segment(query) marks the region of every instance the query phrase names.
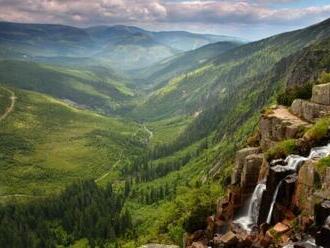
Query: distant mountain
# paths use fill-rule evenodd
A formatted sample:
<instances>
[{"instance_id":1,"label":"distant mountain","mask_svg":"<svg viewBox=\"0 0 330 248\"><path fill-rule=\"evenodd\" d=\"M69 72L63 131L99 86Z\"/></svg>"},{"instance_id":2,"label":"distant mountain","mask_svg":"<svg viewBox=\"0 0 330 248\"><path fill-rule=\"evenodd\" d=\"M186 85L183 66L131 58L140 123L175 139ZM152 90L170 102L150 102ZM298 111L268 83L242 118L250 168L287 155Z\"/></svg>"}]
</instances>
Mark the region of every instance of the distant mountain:
<instances>
[{"instance_id":1,"label":"distant mountain","mask_svg":"<svg viewBox=\"0 0 330 248\"><path fill-rule=\"evenodd\" d=\"M299 30L278 35L262 40L237 47L221 54L191 71L180 74L170 80L159 89L153 92L145 103L137 107L134 114L143 118L159 118L159 116L170 116L182 114L191 114L202 111L218 103L222 103L229 95L233 94L237 96L239 91L243 90L245 86L251 88L253 84L257 89L265 74L273 69L274 65L282 59L308 46L322 41L330 36L330 19L321 23ZM267 81L269 85L276 84L272 81ZM159 73L157 77L163 77Z\"/></svg>"},{"instance_id":2,"label":"distant mountain","mask_svg":"<svg viewBox=\"0 0 330 248\"><path fill-rule=\"evenodd\" d=\"M151 84L151 86L155 86L159 87L162 83L166 83L165 81L178 75L186 71L189 71L214 58L229 50L244 44L245 43L240 42L228 41L224 41L220 42L214 43L198 48L198 49L182 53L168 59L163 60L149 67L139 70L131 72L132 77L139 78L144 78L143 81Z\"/></svg>"},{"instance_id":3,"label":"distant mountain","mask_svg":"<svg viewBox=\"0 0 330 248\"><path fill-rule=\"evenodd\" d=\"M118 69L132 69L145 67L181 52L197 48L213 42L225 40L236 40L232 37L198 34L194 34L186 32L153 32L134 27L120 25L114 26L101 26L86 28L78 28L69 26L48 24L24 24L18 23L0 22L0 45L1 51L0 55L6 58L25 59L32 57L88 57L100 59L106 64L110 64Z\"/></svg>"}]
</instances>

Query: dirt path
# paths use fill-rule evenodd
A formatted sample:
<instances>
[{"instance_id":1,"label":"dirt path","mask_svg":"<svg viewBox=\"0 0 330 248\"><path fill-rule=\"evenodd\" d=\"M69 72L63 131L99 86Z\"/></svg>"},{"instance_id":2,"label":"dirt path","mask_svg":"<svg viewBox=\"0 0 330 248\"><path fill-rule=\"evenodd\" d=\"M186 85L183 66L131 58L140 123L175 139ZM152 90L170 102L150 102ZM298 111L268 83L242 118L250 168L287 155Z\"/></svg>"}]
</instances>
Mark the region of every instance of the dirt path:
<instances>
[{"instance_id":1,"label":"dirt path","mask_svg":"<svg viewBox=\"0 0 330 248\"><path fill-rule=\"evenodd\" d=\"M95 180L96 183L103 179L111 173L111 172L118 164L119 162L120 164L121 160L118 160L113 166L110 171L109 171L103 175L96 179Z\"/></svg>"},{"instance_id":2,"label":"dirt path","mask_svg":"<svg viewBox=\"0 0 330 248\"><path fill-rule=\"evenodd\" d=\"M149 134L149 139L150 141L153 137L153 132L149 129L147 127L144 123L143 126L143 127L145 131Z\"/></svg>"},{"instance_id":3,"label":"dirt path","mask_svg":"<svg viewBox=\"0 0 330 248\"><path fill-rule=\"evenodd\" d=\"M11 102L9 107L6 110L3 115L0 116L0 121L4 120L14 109L17 97L16 97L14 92L6 88L2 87L0 87L4 90L10 93L11 94L10 98Z\"/></svg>"}]
</instances>

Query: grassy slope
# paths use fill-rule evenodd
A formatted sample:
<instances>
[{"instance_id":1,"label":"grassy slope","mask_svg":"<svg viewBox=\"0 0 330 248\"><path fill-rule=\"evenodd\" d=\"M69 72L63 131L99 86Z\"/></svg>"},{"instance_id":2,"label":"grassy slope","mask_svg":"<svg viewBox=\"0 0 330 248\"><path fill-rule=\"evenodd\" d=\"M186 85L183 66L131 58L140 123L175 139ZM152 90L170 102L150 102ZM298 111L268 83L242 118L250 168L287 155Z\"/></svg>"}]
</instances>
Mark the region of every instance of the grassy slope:
<instances>
[{"instance_id":1,"label":"grassy slope","mask_svg":"<svg viewBox=\"0 0 330 248\"><path fill-rule=\"evenodd\" d=\"M15 90L18 99L14 110L1 124L0 156L1 156L0 169L1 195L12 194L16 193L41 195L56 191L63 188L67 184L78 178L98 178L111 169L113 164L120 160L124 163L138 151L140 137L136 136L139 126L130 122L103 116L87 111L76 109L62 102L48 96L27 91Z\"/></svg>"},{"instance_id":2,"label":"grassy slope","mask_svg":"<svg viewBox=\"0 0 330 248\"><path fill-rule=\"evenodd\" d=\"M64 67L44 64L40 64L32 62L8 60L2 60L0 63L0 81L8 85L24 89L32 90L51 95L60 98L67 99L74 102L79 105L86 105L91 108L104 112L112 112L129 102L134 94L132 90L125 86L125 81L114 75L110 74L106 74L105 70L96 68L92 69L69 67Z\"/></svg>"},{"instance_id":3,"label":"grassy slope","mask_svg":"<svg viewBox=\"0 0 330 248\"><path fill-rule=\"evenodd\" d=\"M224 53L216 59L205 64L187 73L183 73L168 81L166 85L154 92L144 104L140 105L135 109L134 114L143 118L153 119L158 117L161 112L164 118L179 114L190 114L201 109L205 109L212 102L217 101L229 93L232 89L241 85L250 83L251 81L272 69L273 66L283 58L309 45L329 37L330 33L330 29L329 20L308 28L279 35L260 41L241 46Z\"/></svg>"}]
</instances>

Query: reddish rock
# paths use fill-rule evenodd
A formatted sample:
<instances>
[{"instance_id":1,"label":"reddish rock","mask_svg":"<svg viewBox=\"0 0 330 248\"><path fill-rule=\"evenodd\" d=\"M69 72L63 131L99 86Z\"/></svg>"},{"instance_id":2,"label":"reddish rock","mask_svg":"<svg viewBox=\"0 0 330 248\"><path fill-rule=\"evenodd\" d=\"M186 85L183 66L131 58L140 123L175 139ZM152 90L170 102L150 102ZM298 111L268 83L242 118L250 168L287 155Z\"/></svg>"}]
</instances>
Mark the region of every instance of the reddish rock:
<instances>
[{"instance_id":1,"label":"reddish rock","mask_svg":"<svg viewBox=\"0 0 330 248\"><path fill-rule=\"evenodd\" d=\"M277 233L278 234L282 234L287 232L291 229L288 226L280 222L278 223L273 227L273 231Z\"/></svg>"},{"instance_id":2,"label":"reddish rock","mask_svg":"<svg viewBox=\"0 0 330 248\"><path fill-rule=\"evenodd\" d=\"M220 238L220 242L224 244L225 247L230 247L236 245L238 243L238 239L236 235L232 232L230 231L228 232Z\"/></svg>"},{"instance_id":3,"label":"reddish rock","mask_svg":"<svg viewBox=\"0 0 330 248\"><path fill-rule=\"evenodd\" d=\"M206 248L209 247L205 244L201 242L193 242L191 246L191 248Z\"/></svg>"}]
</instances>

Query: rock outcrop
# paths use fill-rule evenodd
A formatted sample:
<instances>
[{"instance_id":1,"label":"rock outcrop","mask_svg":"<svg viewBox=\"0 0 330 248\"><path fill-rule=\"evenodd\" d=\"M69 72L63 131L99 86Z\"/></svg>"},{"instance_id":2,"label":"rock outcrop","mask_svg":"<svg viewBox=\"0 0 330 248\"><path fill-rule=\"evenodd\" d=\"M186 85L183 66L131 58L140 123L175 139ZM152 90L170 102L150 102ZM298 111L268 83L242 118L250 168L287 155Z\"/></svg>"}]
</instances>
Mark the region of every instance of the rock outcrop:
<instances>
[{"instance_id":1,"label":"rock outcrop","mask_svg":"<svg viewBox=\"0 0 330 248\"><path fill-rule=\"evenodd\" d=\"M304 100L300 99L296 99L292 104L292 105L290 109L294 115L295 115L309 122L314 122L319 118L326 116L330 114L330 83L328 84L317 85L313 87L313 91L311 101Z\"/></svg>"},{"instance_id":2,"label":"rock outcrop","mask_svg":"<svg viewBox=\"0 0 330 248\"><path fill-rule=\"evenodd\" d=\"M330 106L330 83L326 84L316 85L313 87L313 92L311 101L319 104L326 105Z\"/></svg>"},{"instance_id":3,"label":"rock outcrop","mask_svg":"<svg viewBox=\"0 0 330 248\"><path fill-rule=\"evenodd\" d=\"M275 143L283 140L288 139L298 138L304 128L308 127L309 123L294 115L284 106L277 106L270 109L265 113L261 117L259 126L261 134L261 142L260 142L262 150L265 151L271 147L275 145Z\"/></svg>"},{"instance_id":4,"label":"rock outcrop","mask_svg":"<svg viewBox=\"0 0 330 248\"><path fill-rule=\"evenodd\" d=\"M283 247L290 243L294 247L315 247L319 245L330 248L330 168L319 169L318 165L321 158L330 154L330 146L324 146L312 149L309 156L305 155L312 148L304 143L304 132L309 127L319 118L330 114L330 84L314 86L312 101L295 100L290 109L283 106L276 106L264 112L259 122L260 135L258 135L258 141L252 144L260 144L260 147L251 147L240 150L236 153L235 166L231 178L231 184L228 188L228 196L218 201L217 214L210 219L209 226L202 236L198 231L193 236L200 238L192 238L187 246L191 248L208 247L216 248L231 247ZM303 146L299 150L305 157L301 155L293 155L286 158L267 161L265 152L277 143L288 139L296 139L296 146ZM213 235L213 238L204 239ZM309 236L310 232L314 237ZM316 240L316 244L311 241Z\"/></svg>"}]
</instances>

